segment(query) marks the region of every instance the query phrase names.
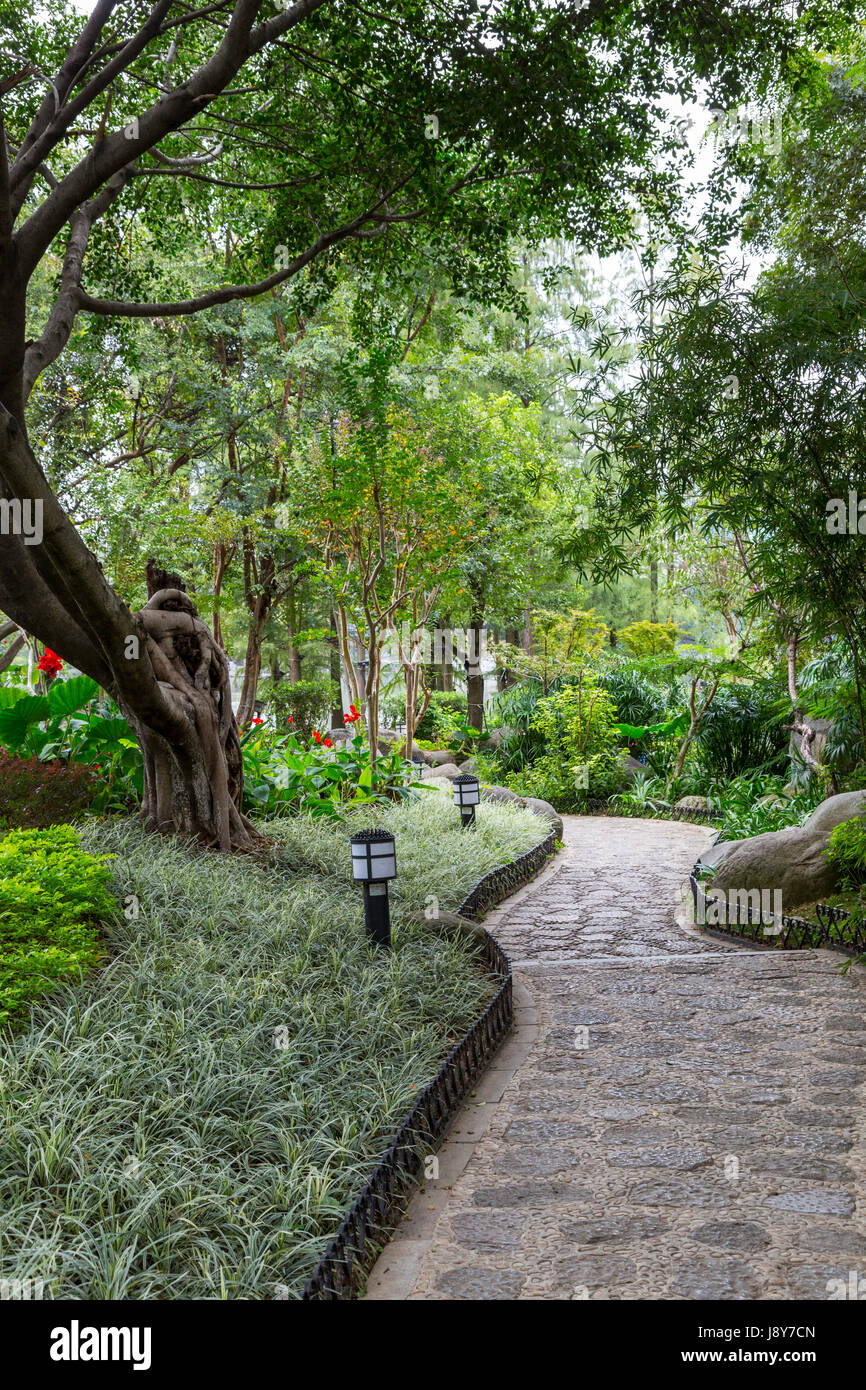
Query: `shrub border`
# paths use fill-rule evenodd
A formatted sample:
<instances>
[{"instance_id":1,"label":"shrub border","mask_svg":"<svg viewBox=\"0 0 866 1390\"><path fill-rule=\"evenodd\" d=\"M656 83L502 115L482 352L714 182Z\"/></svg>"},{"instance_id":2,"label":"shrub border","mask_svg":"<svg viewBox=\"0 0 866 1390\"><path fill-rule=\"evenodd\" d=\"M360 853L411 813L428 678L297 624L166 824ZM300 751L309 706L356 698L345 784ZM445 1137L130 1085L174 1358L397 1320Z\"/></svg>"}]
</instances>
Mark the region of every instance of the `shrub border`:
<instances>
[{"instance_id":1,"label":"shrub border","mask_svg":"<svg viewBox=\"0 0 866 1390\"><path fill-rule=\"evenodd\" d=\"M513 1023L512 971L509 958L492 935L482 928L475 928L484 939L484 966L501 981L493 998L444 1061L435 1077L422 1092L325 1250L301 1293L302 1301L334 1301L354 1298L384 1245L404 1214L405 1197L423 1174L425 1156L440 1142L468 1091L488 1065L510 1031ZM555 850L556 836L552 829L543 840L513 861L493 869L476 884L457 909L457 914L473 921L535 877Z\"/></svg>"}]
</instances>

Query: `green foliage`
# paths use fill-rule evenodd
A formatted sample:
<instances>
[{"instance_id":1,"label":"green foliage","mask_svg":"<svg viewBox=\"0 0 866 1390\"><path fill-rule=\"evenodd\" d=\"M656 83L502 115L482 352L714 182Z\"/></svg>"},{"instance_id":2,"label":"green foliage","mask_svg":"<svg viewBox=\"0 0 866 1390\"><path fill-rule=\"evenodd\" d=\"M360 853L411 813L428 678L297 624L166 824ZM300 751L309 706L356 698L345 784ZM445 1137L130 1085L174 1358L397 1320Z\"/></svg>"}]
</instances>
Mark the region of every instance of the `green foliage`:
<instances>
[{"instance_id":1,"label":"green foliage","mask_svg":"<svg viewBox=\"0 0 866 1390\"><path fill-rule=\"evenodd\" d=\"M653 681L641 667L634 663L620 662L600 674L599 681L614 699L617 720L634 726L651 725L660 721L667 707L663 690L659 688L658 681Z\"/></svg>"},{"instance_id":2,"label":"green foliage","mask_svg":"<svg viewBox=\"0 0 866 1390\"><path fill-rule=\"evenodd\" d=\"M826 855L831 864L836 868L841 886L848 888L859 888L866 883L866 817L861 815L837 825L830 834Z\"/></svg>"},{"instance_id":3,"label":"green foliage","mask_svg":"<svg viewBox=\"0 0 866 1390\"><path fill-rule=\"evenodd\" d=\"M785 778L777 776L746 775L708 789L708 806L723 816L722 830L725 840L742 839L804 823L820 800L823 792L783 796Z\"/></svg>"},{"instance_id":4,"label":"green foliage","mask_svg":"<svg viewBox=\"0 0 866 1390\"><path fill-rule=\"evenodd\" d=\"M465 692L455 691L435 691L431 692L428 708L415 730L418 739L429 740L433 748L441 748L449 744L459 726L465 722L467 711L467 698Z\"/></svg>"},{"instance_id":5,"label":"green foliage","mask_svg":"<svg viewBox=\"0 0 866 1390\"><path fill-rule=\"evenodd\" d=\"M779 691L771 682L750 684L740 683L722 685L703 716L695 738L694 757L701 767L712 776L732 779L750 770L781 771L785 765L789 736L778 713Z\"/></svg>"},{"instance_id":6,"label":"green foliage","mask_svg":"<svg viewBox=\"0 0 866 1390\"><path fill-rule=\"evenodd\" d=\"M491 714L502 724L502 738L496 754L499 763L505 772L519 772L543 752L544 746L543 735L533 726L539 701L544 693L540 680L530 679L508 687L496 695L491 703Z\"/></svg>"},{"instance_id":7,"label":"green foliage","mask_svg":"<svg viewBox=\"0 0 866 1390\"><path fill-rule=\"evenodd\" d=\"M478 878L539 842L539 819L515 806L486 805L472 837L465 834L450 799L432 794L422 802L375 809L375 822L395 833L400 874L391 891L394 951L387 957L366 942L360 891L352 881L346 827L302 816L269 821L264 829L279 845L270 864L196 851L127 823L88 823L85 845L95 854L112 853L115 894L139 897L139 915L111 920L111 969L39 1004L31 1028L3 1050L4 1142L0 1149L5 1279L32 1274L35 1231L47 1297L78 1299L274 1299L282 1285L295 1297L414 1102L496 988L466 937L408 917L436 900L453 911ZM365 807L350 828L371 824Z\"/></svg>"},{"instance_id":8,"label":"green foliage","mask_svg":"<svg viewBox=\"0 0 866 1390\"><path fill-rule=\"evenodd\" d=\"M610 808L620 814L639 816L651 816L657 813L663 813L670 808L670 802L665 799L665 785L662 779L641 773L636 775L632 781L628 791L615 794L610 800Z\"/></svg>"},{"instance_id":9,"label":"green foliage","mask_svg":"<svg viewBox=\"0 0 866 1390\"><path fill-rule=\"evenodd\" d=\"M66 680L53 680L46 696L23 695L7 688L0 691L0 744L13 752L23 751L43 762L56 760L68 767L86 763L100 773L100 790L93 800L94 810L123 809L142 795L142 761L140 749L132 730L112 702L103 697L96 683L84 675Z\"/></svg>"},{"instance_id":10,"label":"green foliage","mask_svg":"<svg viewBox=\"0 0 866 1390\"><path fill-rule=\"evenodd\" d=\"M578 678L589 658L600 651L607 633L606 625L594 610L571 608L563 612L537 608L532 614L532 650L505 643L493 644L491 650L500 669L511 672L521 681L538 681L545 696L563 680Z\"/></svg>"},{"instance_id":11,"label":"green foliage","mask_svg":"<svg viewBox=\"0 0 866 1390\"><path fill-rule=\"evenodd\" d=\"M639 621L621 628L617 634L618 640L636 657L674 652L679 627L673 622L660 623L648 621Z\"/></svg>"},{"instance_id":12,"label":"green foliage","mask_svg":"<svg viewBox=\"0 0 866 1390\"><path fill-rule=\"evenodd\" d=\"M610 696L589 670L583 670L577 681L539 700L531 726L542 738L547 746L562 762L570 765L585 763L596 754L610 747L615 740L615 707Z\"/></svg>"},{"instance_id":13,"label":"green foliage","mask_svg":"<svg viewBox=\"0 0 866 1390\"><path fill-rule=\"evenodd\" d=\"M83 853L76 831L69 825L55 825L48 829L12 830L0 839L0 1025L21 1021L28 1005L61 981L75 980L103 956L95 921L117 906L106 885L110 875L105 865L110 855L96 857Z\"/></svg>"},{"instance_id":14,"label":"green foliage","mask_svg":"<svg viewBox=\"0 0 866 1390\"><path fill-rule=\"evenodd\" d=\"M341 819L348 806L369 805L414 795L408 784L418 774L415 766L396 753L379 757L371 768L369 748L361 735L330 748L322 743L306 749L294 735L273 736L252 727L242 738L245 805L250 812L269 816L301 811L311 816Z\"/></svg>"},{"instance_id":15,"label":"green foliage","mask_svg":"<svg viewBox=\"0 0 866 1390\"><path fill-rule=\"evenodd\" d=\"M258 693L267 708L274 716L277 726L281 729L288 723L293 724L292 732L301 739L310 740L315 729L330 728L331 713L339 696L338 684L327 676L313 679L291 682L287 680L273 681L269 679L260 683Z\"/></svg>"}]
</instances>

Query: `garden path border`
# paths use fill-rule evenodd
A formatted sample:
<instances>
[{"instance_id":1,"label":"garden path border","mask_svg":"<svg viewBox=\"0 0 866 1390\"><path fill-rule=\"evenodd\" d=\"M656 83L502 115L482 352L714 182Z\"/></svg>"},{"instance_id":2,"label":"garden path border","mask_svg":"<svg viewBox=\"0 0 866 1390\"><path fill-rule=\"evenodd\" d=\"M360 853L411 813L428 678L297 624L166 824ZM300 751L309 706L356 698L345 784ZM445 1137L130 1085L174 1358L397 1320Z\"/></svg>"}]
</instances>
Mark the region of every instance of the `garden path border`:
<instances>
[{"instance_id":1,"label":"garden path border","mask_svg":"<svg viewBox=\"0 0 866 1390\"><path fill-rule=\"evenodd\" d=\"M351 1299L361 1291L366 1275L404 1214L406 1198L423 1175L425 1156L438 1146L475 1081L486 1069L513 1027L513 983L510 959L488 931L475 927L484 936L484 964L501 982L492 1000L445 1059L435 1077L422 1092L320 1258L301 1295L303 1301L330 1301ZM468 924L536 878L556 849L556 834L552 829L541 841L512 862L499 866L480 879L456 911Z\"/></svg>"}]
</instances>

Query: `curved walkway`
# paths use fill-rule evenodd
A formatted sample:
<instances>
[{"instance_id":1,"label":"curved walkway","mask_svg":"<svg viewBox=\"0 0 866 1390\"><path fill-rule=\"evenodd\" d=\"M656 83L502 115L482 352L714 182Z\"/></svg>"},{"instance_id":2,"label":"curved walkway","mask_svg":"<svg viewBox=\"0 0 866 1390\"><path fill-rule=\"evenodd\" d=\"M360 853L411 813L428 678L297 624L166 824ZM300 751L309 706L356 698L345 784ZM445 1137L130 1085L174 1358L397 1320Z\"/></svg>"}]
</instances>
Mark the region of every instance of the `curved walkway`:
<instances>
[{"instance_id":1,"label":"curved walkway","mask_svg":"<svg viewBox=\"0 0 866 1390\"><path fill-rule=\"evenodd\" d=\"M862 1280L860 1297L866 1294L866 1113L855 1089L866 1079L866 972L839 975L839 958L827 952L776 953L700 937L674 919L683 880L709 835L703 827L673 822L566 817L565 850L541 877L491 915L485 923L513 958L517 1032L504 1046L438 1155L438 1175L427 1183L370 1275L367 1299L827 1299L829 1280Z\"/></svg>"}]
</instances>

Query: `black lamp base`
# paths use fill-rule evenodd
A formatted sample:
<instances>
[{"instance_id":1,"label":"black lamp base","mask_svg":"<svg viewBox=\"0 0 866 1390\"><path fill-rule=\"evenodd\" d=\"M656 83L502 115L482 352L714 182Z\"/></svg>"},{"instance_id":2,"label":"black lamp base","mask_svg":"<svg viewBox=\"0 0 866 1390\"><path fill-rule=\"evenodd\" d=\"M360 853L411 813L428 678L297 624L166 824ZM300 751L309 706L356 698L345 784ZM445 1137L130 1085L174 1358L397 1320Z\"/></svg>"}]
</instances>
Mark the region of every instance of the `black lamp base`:
<instances>
[{"instance_id":1,"label":"black lamp base","mask_svg":"<svg viewBox=\"0 0 866 1390\"><path fill-rule=\"evenodd\" d=\"M367 936L377 945L385 949L390 949L391 943L389 899L387 882L376 883L364 882L363 886L364 892L365 922Z\"/></svg>"}]
</instances>

